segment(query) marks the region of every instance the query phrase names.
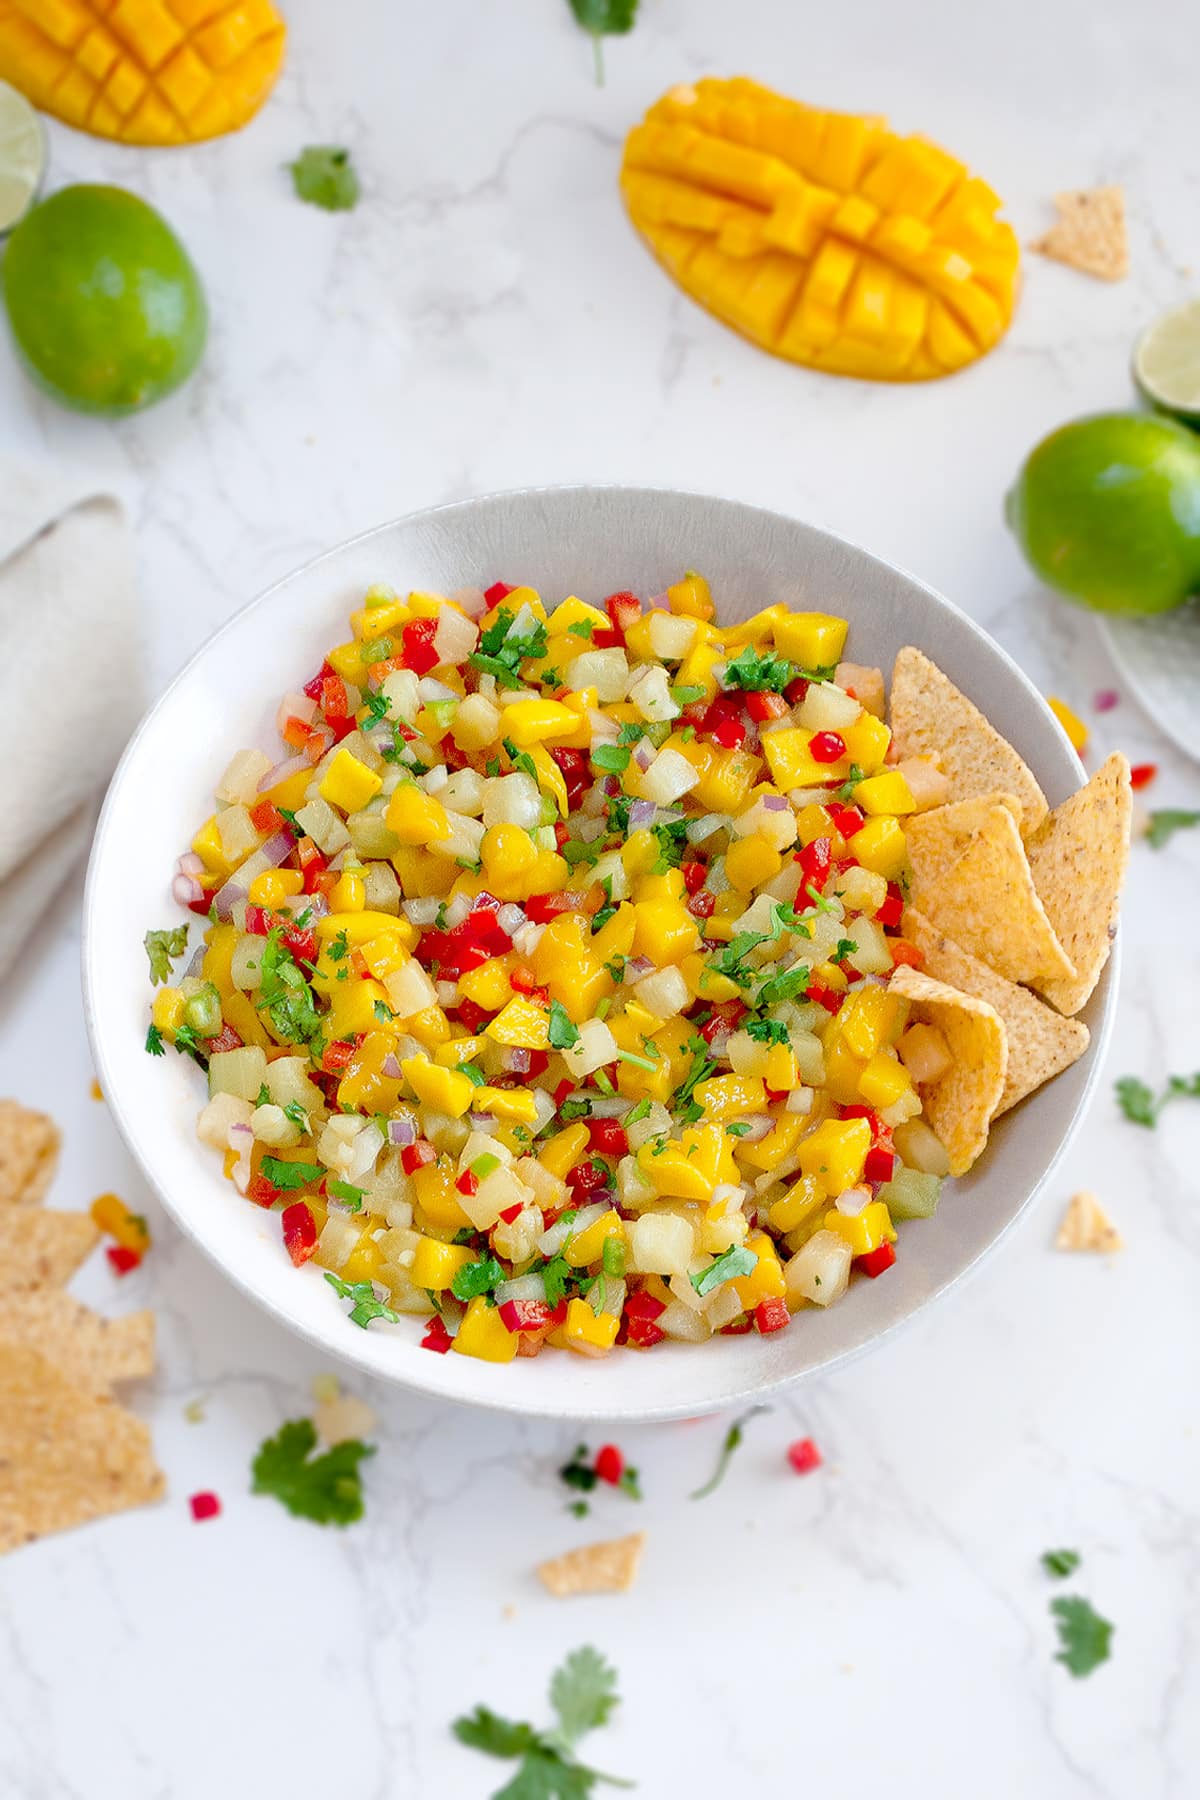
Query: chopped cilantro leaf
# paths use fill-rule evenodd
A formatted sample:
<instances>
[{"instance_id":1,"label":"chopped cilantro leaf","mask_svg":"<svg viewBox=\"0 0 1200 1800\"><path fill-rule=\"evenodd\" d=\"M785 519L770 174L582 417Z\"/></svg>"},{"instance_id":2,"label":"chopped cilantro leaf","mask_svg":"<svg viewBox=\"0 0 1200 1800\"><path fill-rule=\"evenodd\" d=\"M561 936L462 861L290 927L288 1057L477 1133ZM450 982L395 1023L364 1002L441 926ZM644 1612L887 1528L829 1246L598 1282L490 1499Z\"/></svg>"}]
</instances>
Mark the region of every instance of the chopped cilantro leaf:
<instances>
[{"instance_id":1,"label":"chopped cilantro leaf","mask_svg":"<svg viewBox=\"0 0 1200 1800\"><path fill-rule=\"evenodd\" d=\"M590 1507L587 1501L583 1500L577 1500L570 1503L567 1509L574 1518L582 1518L586 1516L590 1513Z\"/></svg>"},{"instance_id":2,"label":"chopped cilantro leaf","mask_svg":"<svg viewBox=\"0 0 1200 1800\"><path fill-rule=\"evenodd\" d=\"M643 1098L636 1103L624 1117L622 1122L626 1131L632 1125L641 1121L649 1115L651 1104L649 1098Z\"/></svg>"},{"instance_id":3,"label":"chopped cilantro leaf","mask_svg":"<svg viewBox=\"0 0 1200 1800\"><path fill-rule=\"evenodd\" d=\"M263 1442L252 1464L252 1492L276 1496L292 1514L323 1524L349 1525L363 1515L363 1497L359 1464L374 1453L374 1447L357 1440L343 1440L318 1457L311 1456L317 1441L315 1428L309 1419L287 1421L276 1435Z\"/></svg>"},{"instance_id":4,"label":"chopped cilantro leaf","mask_svg":"<svg viewBox=\"0 0 1200 1800\"><path fill-rule=\"evenodd\" d=\"M742 1246L735 1246L725 1251L704 1271L691 1275L691 1282L698 1295L703 1297L727 1280L751 1274L758 1261L757 1253Z\"/></svg>"},{"instance_id":5,"label":"chopped cilantro leaf","mask_svg":"<svg viewBox=\"0 0 1200 1800\"><path fill-rule=\"evenodd\" d=\"M569 1462L559 1468L559 1477L568 1486L583 1492L591 1492L597 1485L599 1478L591 1461L587 1444L579 1444Z\"/></svg>"},{"instance_id":6,"label":"chopped cilantro leaf","mask_svg":"<svg viewBox=\"0 0 1200 1800\"><path fill-rule=\"evenodd\" d=\"M613 744L600 744L591 751L591 760L595 767L610 773L622 773L628 768L631 758L630 747Z\"/></svg>"},{"instance_id":7,"label":"chopped cilantro leaf","mask_svg":"<svg viewBox=\"0 0 1200 1800\"><path fill-rule=\"evenodd\" d=\"M144 1047L146 1052L153 1056L165 1056L165 1049L164 1040L161 1032L157 1026L151 1024L148 1030Z\"/></svg>"},{"instance_id":8,"label":"chopped cilantro leaf","mask_svg":"<svg viewBox=\"0 0 1200 1800\"><path fill-rule=\"evenodd\" d=\"M187 947L188 925L185 923L174 928L146 931L143 941L149 964L151 981L155 984L169 982L172 972L172 962L184 954Z\"/></svg>"},{"instance_id":9,"label":"chopped cilantro leaf","mask_svg":"<svg viewBox=\"0 0 1200 1800\"><path fill-rule=\"evenodd\" d=\"M844 938L838 941L836 948L829 960L838 965L843 963L859 949L855 941Z\"/></svg>"},{"instance_id":10,"label":"chopped cilantro leaf","mask_svg":"<svg viewBox=\"0 0 1200 1800\"><path fill-rule=\"evenodd\" d=\"M848 775L845 779L832 793L831 797L839 802L848 803L852 800L854 792L857 786L864 778L864 771L857 764L852 764Z\"/></svg>"},{"instance_id":11,"label":"chopped cilantro leaf","mask_svg":"<svg viewBox=\"0 0 1200 1800\"><path fill-rule=\"evenodd\" d=\"M1170 1100L1181 1097L1200 1097L1200 1072L1189 1077L1169 1076L1165 1087L1158 1096L1139 1078L1128 1076L1120 1078L1114 1085L1118 1102L1126 1118L1131 1122L1150 1128L1155 1128L1162 1109Z\"/></svg>"},{"instance_id":12,"label":"chopped cilantro leaf","mask_svg":"<svg viewBox=\"0 0 1200 1800\"><path fill-rule=\"evenodd\" d=\"M567 629L570 634L576 635L591 641L595 627L592 620L583 619L570 624Z\"/></svg>"},{"instance_id":13,"label":"chopped cilantro leaf","mask_svg":"<svg viewBox=\"0 0 1200 1800\"><path fill-rule=\"evenodd\" d=\"M295 193L303 201L329 211L351 210L360 198L360 183L347 148L329 145L309 145L304 148L297 159L286 165L291 174Z\"/></svg>"},{"instance_id":14,"label":"chopped cilantro leaf","mask_svg":"<svg viewBox=\"0 0 1200 1800\"><path fill-rule=\"evenodd\" d=\"M756 1018L746 1021L744 1029L753 1040L770 1045L788 1043L788 1028L782 1021Z\"/></svg>"},{"instance_id":15,"label":"chopped cilantro leaf","mask_svg":"<svg viewBox=\"0 0 1200 1800\"><path fill-rule=\"evenodd\" d=\"M349 1284L327 1271L324 1277L341 1297L350 1299L353 1303L349 1316L350 1321L365 1329L372 1319L382 1318L390 1322L398 1322L398 1313L375 1297L373 1282L367 1281Z\"/></svg>"},{"instance_id":16,"label":"chopped cilantro leaf","mask_svg":"<svg viewBox=\"0 0 1200 1800\"><path fill-rule=\"evenodd\" d=\"M365 1190L337 1178L329 1178L326 1184L328 1194L348 1205L351 1211L357 1213L361 1208Z\"/></svg>"},{"instance_id":17,"label":"chopped cilantro leaf","mask_svg":"<svg viewBox=\"0 0 1200 1800\"><path fill-rule=\"evenodd\" d=\"M537 766L532 756L526 751L518 749L513 742L508 739L503 739L503 745L513 769L526 774L536 782L538 777Z\"/></svg>"},{"instance_id":18,"label":"chopped cilantro leaf","mask_svg":"<svg viewBox=\"0 0 1200 1800\"><path fill-rule=\"evenodd\" d=\"M546 1303L553 1309L557 1307L565 1296L567 1281L573 1276L573 1271L560 1251L545 1263L541 1271L544 1287Z\"/></svg>"},{"instance_id":19,"label":"chopped cilantro leaf","mask_svg":"<svg viewBox=\"0 0 1200 1800\"><path fill-rule=\"evenodd\" d=\"M1060 1648L1055 1659L1063 1664L1077 1678L1084 1677L1109 1658L1113 1625L1098 1614L1087 1600L1076 1596L1059 1596L1049 1603L1057 1626Z\"/></svg>"},{"instance_id":20,"label":"chopped cilantro leaf","mask_svg":"<svg viewBox=\"0 0 1200 1800\"><path fill-rule=\"evenodd\" d=\"M506 1278L504 1269L494 1257L487 1258L466 1264L455 1273L451 1285L451 1290L456 1298L465 1302L477 1296L491 1293Z\"/></svg>"},{"instance_id":21,"label":"chopped cilantro leaf","mask_svg":"<svg viewBox=\"0 0 1200 1800\"><path fill-rule=\"evenodd\" d=\"M747 1135L751 1128L748 1122L738 1121L727 1124L725 1128L726 1134L737 1138L741 1138Z\"/></svg>"},{"instance_id":22,"label":"chopped cilantro leaf","mask_svg":"<svg viewBox=\"0 0 1200 1800\"><path fill-rule=\"evenodd\" d=\"M261 1163L261 1171L265 1179L280 1191L295 1191L320 1181L326 1171L319 1165L300 1162L287 1162L265 1154Z\"/></svg>"},{"instance_id":23,"label":"chopped cilantro leaf","mask_svg":"<svg viewBox=\"0 0 1200 1800\"><path fill-rule=\"evenodd\" d=\"M255 1104L257 1108L271 1103L271 1097L269 1089L265 1082L260 1087Z\"/></svg>"},{"instance_id":24,"label":"chopped cilantro leaf","mask_svg":"<svg viewBox=\"0 0 1200 1800\"><path fill-rule=\"evenodd\" d=\"M795 677L796 671L793 664L771 651L759 654L748 644L735 658L726 664L725 685L752 691L768 690L782 693Z\"/></svg>"},{"instance_id":25,"label":"chopped cilantro leaf","mask_svg":"<svg viewBox=\"0 0 1200 1800\"><path fill-rule=\"evenodd\" d=\"M548 1030L548 1040L551 1047L560 1050L572 1047L578 1043L580 1035L578 1029L571 1020L561 1002L554 999L551 1003Z\"/></svg>"},{"instance_id":26,"label":"chopped cilantro leaf","mask_svg":"<svg viewBox=\"0 0 1200 1800\"><path fill-rule=\"evenodd\" d=\"M385 692L363 693L362 704L369 717L361 723L369 729L371 725L385 721L389 712L391 703Z\"/></svg>"},{"instance_id":27,"label":"chopped cilantro leaf","mask_svg":"<svg viewBox=\"0 0 1200 1800\"><path fill-rule=\"evenodd\" d=\"M1067 1549L1046 1551L1040 1559L1046 1573L1056 1579L1066 1578L1080 1566L1081 1558L1078 1552Z\"/></svg>"},{"instance_id":28,"label":"chopped cilantro leaf","mask_svg":"<svg viewBox=\"0 0 1200 1800\"><path fill-rule=\"evenodd\" d=\"M566 1098L558 1109L560 1119L564 1123L569 1123L591 1116L591 1102L585 1098L579 1099Z\"/></svg>"},{"instance_id":29,"label":"chopped cilantro leaf","mask_svg":"<svg viewBox=\"0 0 1200 1800\"><path fill-rule=\"evenodd\" d=\"M675 1092L672 1103L675 1108L685 1109L694 1104L693 1096L696 1086L715 1071L716 1064L708 1055L708 1047L704 1039L692 1039L688 1047L693 1048L693 1060L686 1076ZM697 1116L701 1115L698 1107Z\"/></svg>"},{"instance_id":30,"label":"chopped cilantro leaf","mask_svg":"<svg viewBox=\"0 0 1200 1800\"><path fill-rule=\"evenodd\" d=\"M293 1100L285 1105L282 1110L287 1118L300 1130L303 1135L312 1135L312 1130L308 1114L299 1100Z\"/></svg>"},{"instance_id":31,"label":"chopped cilantro leaf","mask_svg":"<svg viewBox=\"0 0 1200 1800\"><path fill-rule=\"evenodd\" d=\"M396 1016L391 1007L384 1000L378 999L374 1002L374 1012L376 1019L383 1023L391 1022Z\"/></svg>"}]
</instances>

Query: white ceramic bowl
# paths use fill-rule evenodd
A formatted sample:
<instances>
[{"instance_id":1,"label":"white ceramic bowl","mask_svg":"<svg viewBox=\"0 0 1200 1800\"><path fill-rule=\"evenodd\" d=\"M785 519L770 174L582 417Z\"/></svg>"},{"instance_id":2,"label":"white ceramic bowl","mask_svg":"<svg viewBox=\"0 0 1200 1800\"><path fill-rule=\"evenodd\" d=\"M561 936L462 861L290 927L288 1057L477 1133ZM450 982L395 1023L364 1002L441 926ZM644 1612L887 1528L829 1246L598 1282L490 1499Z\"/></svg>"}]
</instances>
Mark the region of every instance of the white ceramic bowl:
<instances>
[{"instance_id":1,"label":"white ceramic bowl","mask_svg":"<svg viewBox=\"0 0 1200 1800\"><path fill-rule=\"evenodd\" d=\"M179 675L135 733L111 785L94 842L86 894L83 963L86 1012L100 1080L125 1140L175 1220L235 1283L284 1323L330 1352L373 1373L447 1399L537 1415L637 1420L691 1415L729 1405L832 1365L877 1342L965 1275L995 1245L1042 1187L1077 1125L1098 1071L1115 998L1115 958L1084 1016L1094 1032L1090 1054L1000 1123L976 1172L949 1185L936 1218L903 1226L898 1264L881 1281L859 1282L829 1312L806 1308L784 1333L714 1339L703 1347L663 1344L649 1354L618 1352L599 1362L552 1352L503 1366L421 1350L417 1320L359 1329L313 1264L297 1272L283 1252L277 1218L245 1202L222 1177L217 1156L196 1139L195 1119L204 1098L202 1077L185 1058L152 1059L143 1052L150 992L141 935L178 917L169 894L175 860L210 809L213 786L234 748L272 745L277 696L308 678L369 582L443 591L499 579L533 584L551 601L573 592L594 601L613 591L658 592L688 566L705 571L726 623L777 600L848 616L852 658L889 667L906 642L925 648L1022 751L1054 804L1080 785L1081 769L1037 691L1001 649L950 603L906 574L815 527L745 505L679 492L612 487L535 490L496 495L412 515L343 544L269 589L222 628Z\"/></svg>"}]
</instances>

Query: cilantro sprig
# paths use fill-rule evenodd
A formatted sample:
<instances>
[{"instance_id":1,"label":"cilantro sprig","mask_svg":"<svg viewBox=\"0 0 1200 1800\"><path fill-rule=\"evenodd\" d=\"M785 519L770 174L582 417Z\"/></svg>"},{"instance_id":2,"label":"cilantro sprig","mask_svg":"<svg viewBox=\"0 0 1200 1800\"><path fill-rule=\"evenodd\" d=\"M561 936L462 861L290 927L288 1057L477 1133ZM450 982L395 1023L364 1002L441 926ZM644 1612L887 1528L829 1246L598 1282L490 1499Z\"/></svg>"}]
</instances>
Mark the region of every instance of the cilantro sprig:
<instances>
[{"instance_id":1,"label":"cilantro sprig","mask_svg":"<svg viewBox=\"0 0 1200 1800\"><path fill-rule=\"evenodd\" d=\"M324 1277L340 1297L350 1299L353 1303L348 1317L351 1322L365 1329L373 1319L380 1318L393 1323L398 1322L398 1313L376 1298L373 1282L366 1280L352 1284L327 1271Z\"/></svg>"},{"instance_id":2,"label":"cilantro sprig","mask_svg":"<svg viewBox=\"0 0 1200 1800\"><path fill-rule=\"evenodd\" d=\"M691 1283L700 1297L704 1297L725 1281L750 1274L756 1266L758 1259L757 1253L742 1246L734 1246L719 1255L706 1270L691 1275Z\"/></svg>"},{"instance_id":3,"label":"cilantro sprig","mask_svg":"<svg viewBox=\"0 0 1200 1800\"><path fill-rule=\"evenodd\" d=\"M1155 1128L1163 1108L1173 1099L1184 1097L1200 1097L1200 1072L1187 1077L1176 1075L1169 1076L1164 1088L1156 1095L1150 1087L1138 1077L1126 1076L1116 1080L1115 1091L1118 1103L1127 1120L1147 1128Z\"/></svg>"},{"instance_id":4,"label":"cilantro sprig","mask_svg":"<svg viewBox=\"0 0 1200 1800\"><path fill-rule=\"evenodd\" d=\"M603 86L605 77L602 40L604 35L626 35L633 29L639 0L567 0L578 25L592 37L596 86Z\"/></svg>"},{"instance_id":5,"label":"cilantro sprig","mask_svg":"<svg viewBox=\"0 0 1200 1800\"><path fill-rule=\"evenodd\" d=\"M727 663L725 673L725 685L748 691L773 691L782 693L795 678L797 672L794 665L773 651L758 653L748 644L734 659Z\"/></svg>"},{"instance_id":6,"label":"cilantro sprig","mask_svg":"<svg viewBox=\"0 0 1200 1800\"><path fill-rule=\"evenodd\" d=\"M1109 1658L1114 1625L1095 1611L1090 1602L1080 1596L1058 1596L1050 1602L1050 1610L1055 1620L1060 1647L1055 1659L1063 1664L1075 1678L1082 1678L1088 1675Z\"/></svg>"},{"instance_id":7,"label":"cilantro sprig","mask_svg":"<svg viewBox=\"0 0 1200 1800\"><path fill-rule=\"evenodd\" d=\"M155 984L169 982L172 972L172 963L184 954L187 948L188 926L186 922L174 928L146 931L143 942L149 963L151 982Z\"/></svg>"},{"instance_id":8,"label":"cilantro sprig","mask_svg":"<svg viewBox=\"0 0 1200 1800\"><path fill-rule=\"evenodd\" d=\"M595 1490L601 1479L596 1469L588 1445L581 1443L576 1448L570 1461L560 1467L559 1476L565 1485L580 1493L589 1494ZM644 1498L637 1469L625 1465L615 1486L630 1498L639 1501Z\"/></svg>"},{"instance_id":9,"label":"cilantro sprig","mask_svg":"<svg viewBox=\"0 0 1200 1800\"><path fill-rule=\"evenodd\" d=\"M502 1789L502 1800L587 1800L598 1781L626 1788L634 1784L579 1762L575 1747L586 1734L606 1724L618 1702L615 1672L595 1649L587 1646L572 1651L551 1677L549 1696L556 1722L548 1729L539 1729L527 1722L513 1721L482 1705L454 1720L451 1729L461 1744L497 1758L520 1763L512 1780Z\"/></svg>"},{"instance_id":10,"label":"cilantro sprig","mask_svg":"<svg viewBox=\"0 0 1200 1800\"><path fill-rule=\"evenodd\" d=\"M724 1480L733 1457L743 1442L745 1427L756 1416L771 1410L767 1406L759 1405L751 1408L737 1418L728 1429L724 1437L716 1466L710 1480L689 1496L695 1501L710 1496Z\"/></svg>"},{"instance_id":11,"label":"cilantro sprig","mask_svg":"<svg viewBox=\"0 0 1200 1800\"><path fill-rule=\"evenodd\" d=\"M513 635L512 629L517 620L511 609L502 608L493 623L481 634L478 650L468 656L469 665L493 676L501 687L508 689L520 688L523 684L519 666L526 658L544 658L547 648L547 632L544 622L537 621L532 632Z\"/></svg>"},{"instance_id":12,"label":"cilantro sprig","mask_svg":"<svg viewBox=\"0 0 1200 1800\"><path fill-rule=\"evenodd\" d=\"M552 1048L561 1050L574 1047L579 1041L580 1033L561 1002L556 999L551 1001L548 1028L548 1042Z\"/></svg>"},{"instance_id":13,"label":"cilantro sprig","mask_svg":"<svg viewBox=\"0 0 1200 1800\"><path fill-rule=\"evenodd\" d=\"M1150 847L1158 849L1163 847L1177 831L1200 826L1200 811L1173 809L1159 809L1150 812L1146 840Z\"/></svg>"},{"instance_id":14,"label":"cilantro sprig","mask_svg":"<svg viewBox=\"0 0 1200 1800\"><path fill-rule=\"evenodd\" d=\"M276 1497L292 1514L323 1525L334 1524L343 1527L361 1518L364 1511L360 1464L374 1453L374 1447L359 1440L346 1440L313 1457L318 1435L311 1420L302 1418L286 1422L277 1434L263 1442L252 1464L252 1492Z\"/></svg>"}]
</instances>

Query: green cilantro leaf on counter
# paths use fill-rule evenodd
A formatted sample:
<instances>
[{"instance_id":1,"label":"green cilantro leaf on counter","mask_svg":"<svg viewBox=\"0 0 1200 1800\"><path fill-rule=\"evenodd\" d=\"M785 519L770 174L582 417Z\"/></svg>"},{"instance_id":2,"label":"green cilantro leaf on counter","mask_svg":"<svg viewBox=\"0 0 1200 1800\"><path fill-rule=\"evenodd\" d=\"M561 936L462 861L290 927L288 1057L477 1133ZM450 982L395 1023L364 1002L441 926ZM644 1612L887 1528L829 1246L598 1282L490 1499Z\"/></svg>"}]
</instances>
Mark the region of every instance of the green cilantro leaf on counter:
<instances>
[{"instance_id":1,"label":"green cilantro leaf on counter","mask_svg":"<svg viewBox=\"0 0 1200 1800\"><path fill-rule=\"evenodd\" d=\"M570 1018L561 1002L555 999L551 1003L548 1028L548 1040L551 1047L559 1050L573 1047L579 1040L579 1031Z\"/></svg>"},{"instance_id":2,"label":"green cilantro leaf on counter","mask_svg":"<svg viewBox=\"0 0 1200 1800\"><path fill-rule=\"evenodd\" d=\"M351 210L360 198L360 183L347 148L329 145L309 145L304 148L297 159L286 165L291 174L295 193L303 201L329 211Z\"/></svg>"},{"instance_id":3,"label":"green cilantro leaf on counter","mask_svg":"<svg viewBox=\"0 0 1200 1800\"><path fill-rule=\"evenodd\" d=\"M1178 830L1200 826L1200 812L1175 809L1160 809L1150 812L1146 836L1149 846L1156 849L1163 847Z\"/></svg>"},{"instance_id":4,"label":"green cilantro leaf on counter","mask_svg":"<svg viewBox=\"0 0 1200 1800\"><path fill-rule=\"evenodd\" d=\"M1074 1677L1081 1678L1088 1675L1109 1658L1113 1625L1095 1612L1089 1601L1077 1596L1062 1596L1051 1601L1050 1608L1056 1622L1060 1647L1055 1659L1063 1664Z\"/></svg>"},{"instance_id":5,"label":"green cilantro leaf on counter","mask_svg":"<svg viewBox=\"0 0 1200 1800\"><path fill-rule=\"evenodd\" d=\"M398 1315L392 1308L376 1299L373 1283L368 1280L350 1284L326 1270L325 1279L340 1297L349 1299L354 1303L348 1316L351 1322L365 1329L373 1319L380 1318L393 1323L398 1322Z\"/></svg>"},{"instance_id":6,"label":"green cilantro leaf on counter","mask_svg":"<svg viewBox=\"0 0 1200 1800\"><path fill-rule=\"evenodd\" d=\"M1187 1077L1175 1075L1169 1076L1165 1088L1156 1096L1147 1084L1133 1076L1121 1077L1114 1085L1119 1106L1129 1121L1152 1129L1156 1126L1162 1109L1173 1099L1183 1097L1200 1097L1200 1072Z\"/></svg>"},{"instance_id":7,"label":"green cilantro leaf on counter","mask_svg":"<svg viewBox=\"0 0 1200 1800\"><path fill-rule=\"evenodd\" d=\"M169 982L172 972L172 962L184 954L187 947L188 925L186 923L170 929L146 931L143 941L149 964L152 984Z\"/></svg>"},{"instance_id":8,"label":"green cilantro leaf on counter","mask_svg":"<svg viewBox=\"0 0 1200 1800\"><path fill-rule=\"evenodd\" d=\"M567 0L578 25L592 37L593 42L595 82L597 86L604 86L604 68L602 38L606 35L626 35L633 30L638 7L638 0Z\"/></svg>"},{"instance_id":9,"label":"green cilantro leaf on counter","mask_svg":"<svg viewBox=\"0 0 1200 1800\"><path fill-rule=\"evenodd\" d=\"M362 1517L364 1507L359 1463L374 1453L374 1446L348 1439L313 1457L318 1435L311 1420L299 1419L286 1422L275 1436L264 1441L252 1463L252 1492L274 1496L294 1515L321 1524L347 1525Z\"/></svg>"},{"instance_id":10,"label":"green cilantro leaf on counter","mask_svg":"<svg viewBox=\"0 0 1200 1800\"><path fill-rule=\"evenodd\" d=\"M733 1457L743 1442L745 1427L754 1416L771 1410L763 1404L751 1408L736 1419L726 1432L714 1471L708 1482L690 1495L691 1499L698 1500L710 1496L723 1481Z\"/></svg>"},{"instance_id":11,"label":"green cilantro leaf on counter","mask_svg":"<svg viewBox=\"0 0 1200 1800\"><path fill-rule=\"evenodd\" d=\"M628 1788L631 1783L580 1763L575 1748L583 1736L607 1723L618 1700L615 1672L595 1649L585 1646L570 1653L551 1678L549 1697L557 1719L552 1729L540 1730L527 1722L510 1720L482 1705L453 1721L451 1729L461 1744L497 1758L520 1761L514 1776L497 1795L495 1800L588 1800L598 1782Z\"/></svg>"},{"instance_id":12,"label":"green cilantro leaf on counter","mask_svg":"<svg viewBox=\"0 0 1200 1800\"><path fill-rule=\"evenodd\" d=\"M1080 1566L1081 1558L1078 1552L1067 1549L1046 1551L1041 1558L1042 1567L1049 1576L1058 1579L1066 1578Z\"/></svg>"}]
</instances>

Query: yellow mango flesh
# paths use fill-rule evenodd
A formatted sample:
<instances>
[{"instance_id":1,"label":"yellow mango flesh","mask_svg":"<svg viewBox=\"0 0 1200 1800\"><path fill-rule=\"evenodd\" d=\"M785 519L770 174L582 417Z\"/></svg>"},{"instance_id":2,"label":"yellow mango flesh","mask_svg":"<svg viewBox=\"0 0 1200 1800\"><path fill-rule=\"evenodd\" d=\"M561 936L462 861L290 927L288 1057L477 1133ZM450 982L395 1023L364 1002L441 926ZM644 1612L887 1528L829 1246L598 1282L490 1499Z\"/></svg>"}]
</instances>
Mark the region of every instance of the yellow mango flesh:
<instances>
[{"instance_id":1,"label":"yellow mango flesh","mask_svg":"<svg viewBox=\"0 0 1200 1800\"><path fill-rule=\"evenodd\" d=\"M743 77L676 86L660 99L627 137L620 184L632 220L656 256L692 298L772 354L832 373L884 380L922 380L949 374L987 353L1007 330L1016 300L1019 254L1015 233L997 215L1001 202L988 186L940 148L919 137L898 137L882 119L821 111L781 96Z\"/></svg>"},{"instance_id":2,"label":"yellow mango flesh","mask_svg":"<svg viewBox=\"0 0 1200 1800\"><path fill-rule=\"evenodd\" d=\"M273 87L282 63L287 28L268 0L122 0L115 8L109 0L0 0L0 76L24 93L33 104L84 131L132 144L163 145L200 141L240 128L255 114Z\"/></svg>"}]
</instances>

